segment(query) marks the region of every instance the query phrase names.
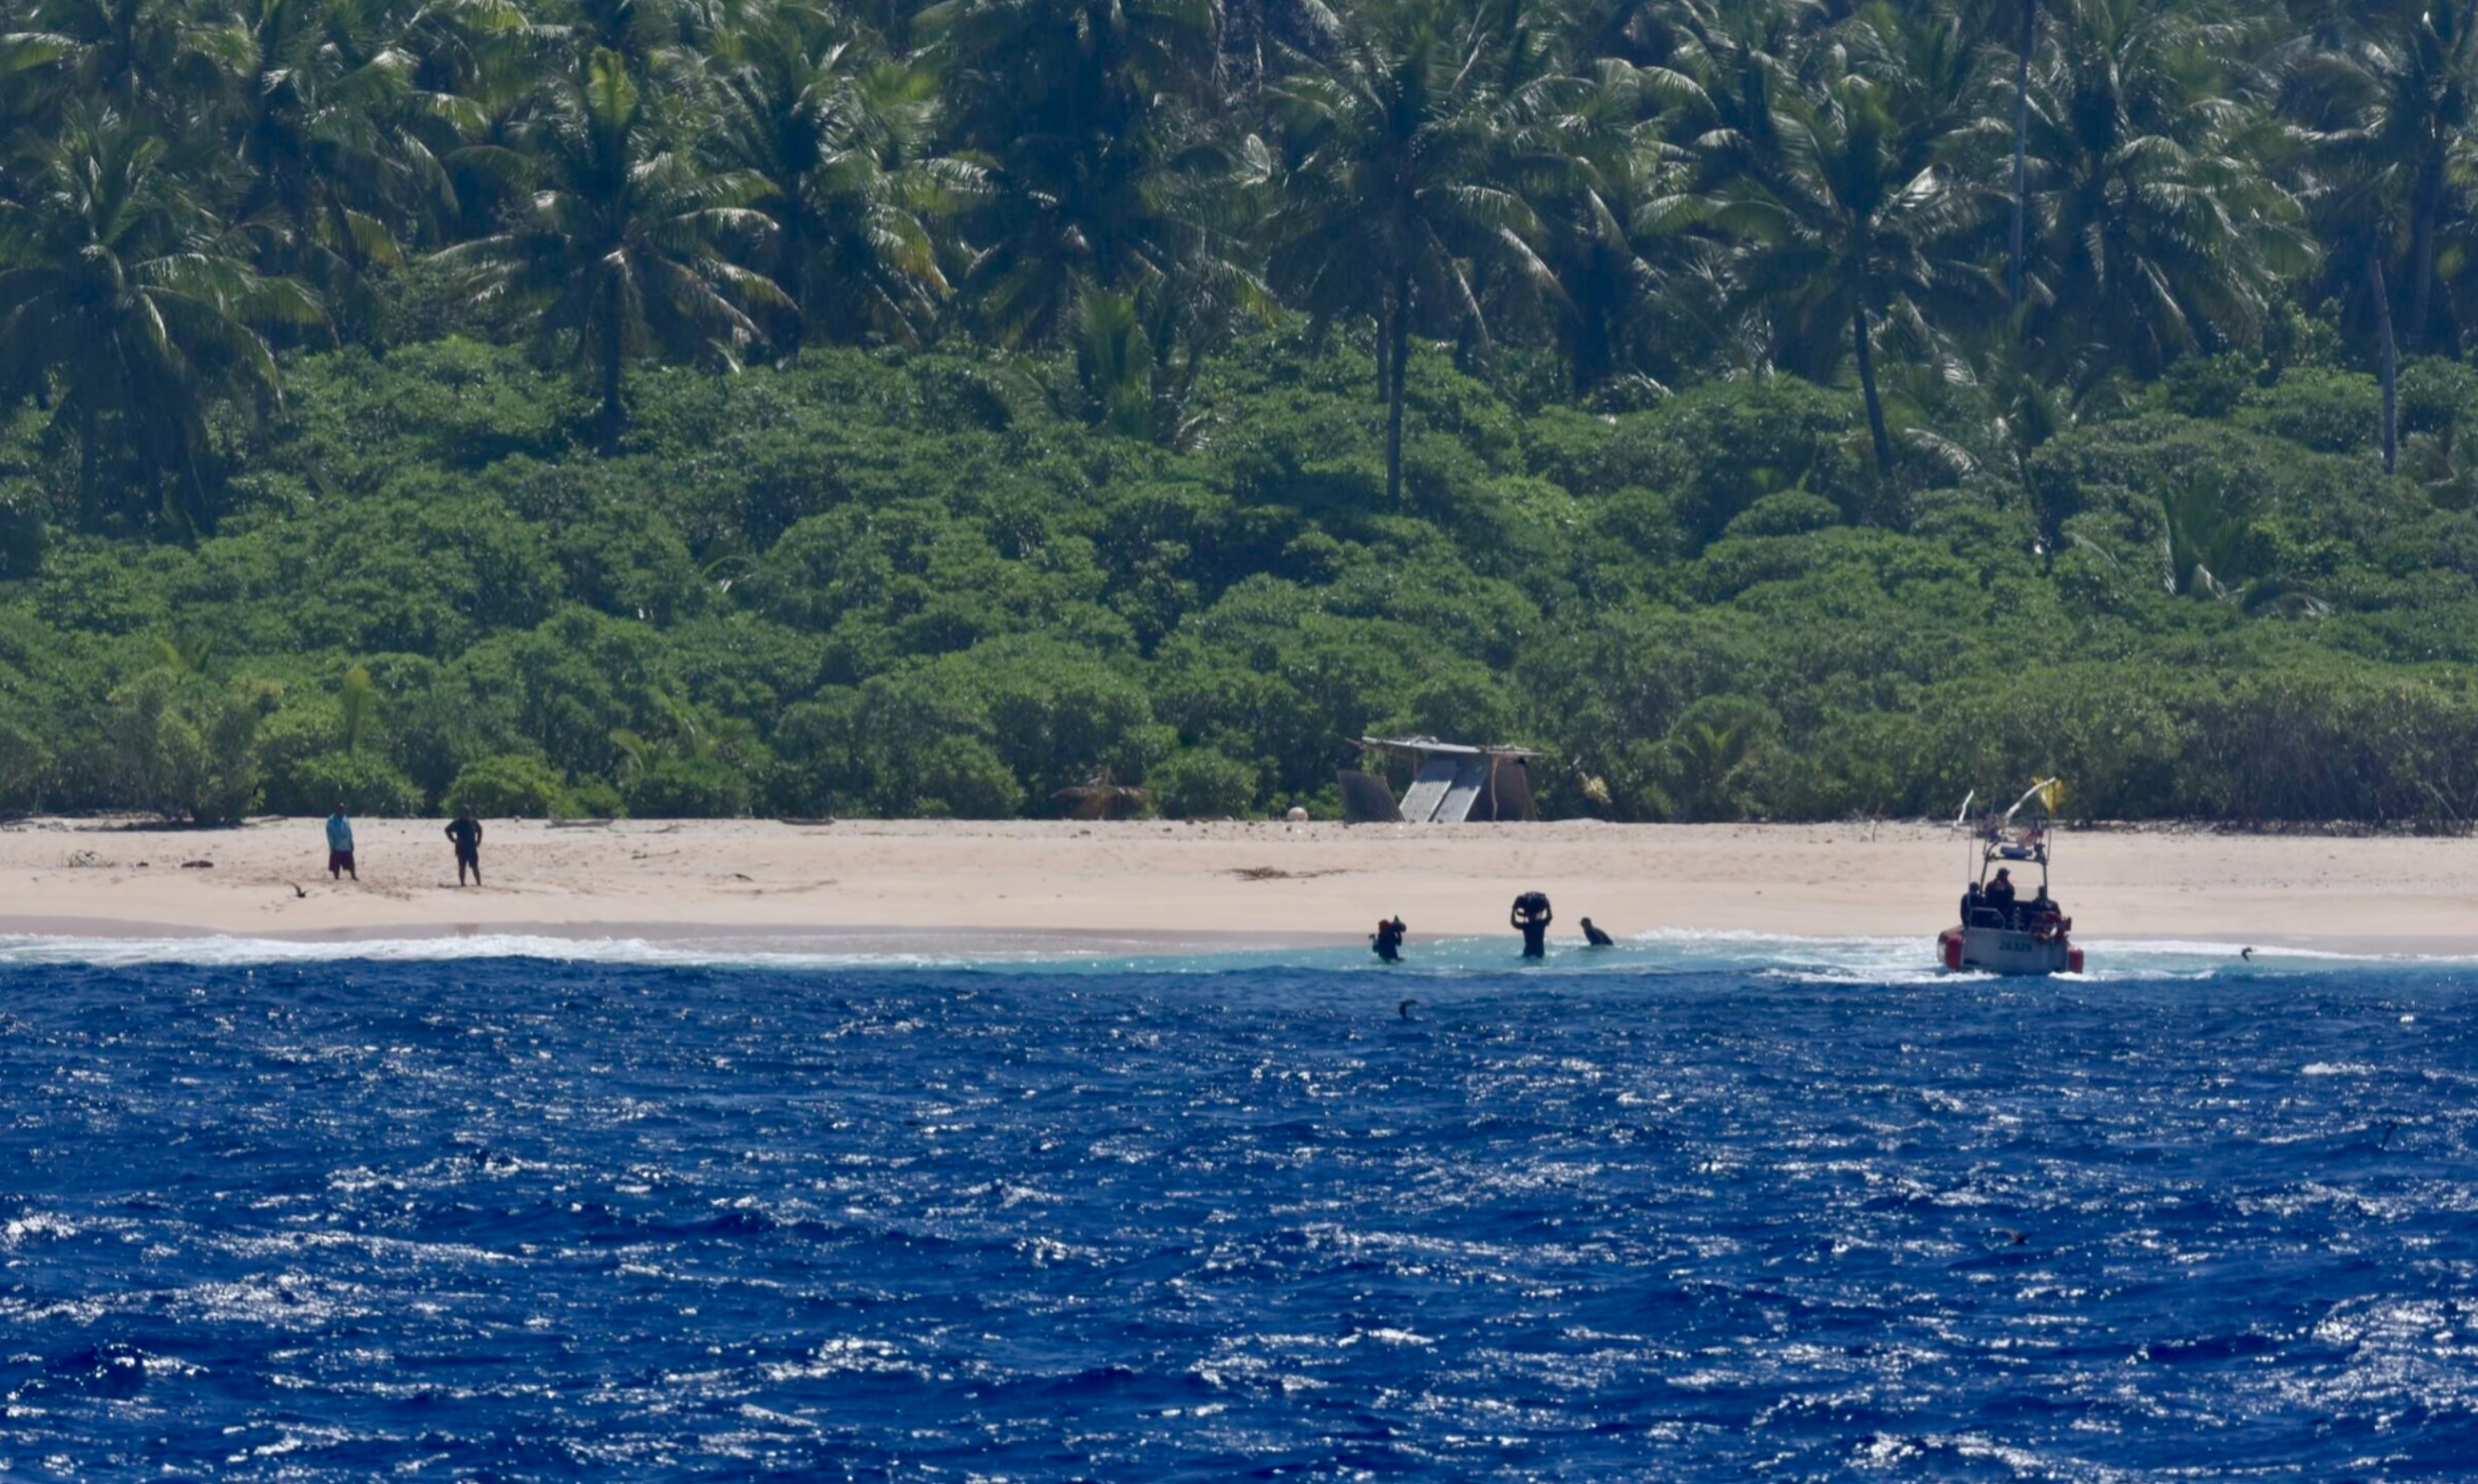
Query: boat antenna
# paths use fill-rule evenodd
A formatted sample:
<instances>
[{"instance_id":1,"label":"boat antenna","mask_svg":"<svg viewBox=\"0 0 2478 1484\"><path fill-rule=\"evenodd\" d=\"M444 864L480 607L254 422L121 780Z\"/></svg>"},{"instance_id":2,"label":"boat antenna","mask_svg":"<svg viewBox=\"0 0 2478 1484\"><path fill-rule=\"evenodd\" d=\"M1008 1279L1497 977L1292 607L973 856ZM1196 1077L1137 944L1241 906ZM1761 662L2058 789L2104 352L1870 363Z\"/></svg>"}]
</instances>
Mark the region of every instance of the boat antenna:
<instances>
[{"instance_id":1,"label":"boat antenna","mask_svg":"<svg viewBox=\"0 0 2478 1484\"><path fill-rule=\"evenodd\" d=\"M1976 796L1974 788L1966 795L1956 817L1955 824L1956 829L1964 827L1967 821L1970 807Z\"/></svg>"}]
</instances>

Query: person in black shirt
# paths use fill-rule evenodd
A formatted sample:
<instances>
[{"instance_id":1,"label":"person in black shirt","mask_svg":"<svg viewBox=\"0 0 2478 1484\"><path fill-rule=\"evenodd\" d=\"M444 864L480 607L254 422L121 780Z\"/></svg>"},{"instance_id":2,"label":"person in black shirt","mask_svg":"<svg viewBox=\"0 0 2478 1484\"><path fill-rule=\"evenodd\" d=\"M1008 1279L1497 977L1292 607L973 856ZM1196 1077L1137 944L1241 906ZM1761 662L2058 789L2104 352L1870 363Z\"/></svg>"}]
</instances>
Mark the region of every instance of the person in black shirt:
<instances>
[{"instance_id":1,"label":"person in black shirt","mask_svg":"<svg viewBox=\"0 0 2478 1484\"><path fill-rule=\"evenodd\" d=\"M2012 925L2015 901L2015 889L2010 878L2010 868L1999 868L1994 879L1986 888L1984 898L1985 905L1996 912L2008 927Z\"/></svg>"},{"instance_id":2,"label":"person in black shirt","mask_svg":"<svg viewBox=\"0 0 2478 1484\"><path fill-rule=\"evenodd\" d=\"M1516 897L1510 912L1510 924L1523 933L1525 944L1522 955L1526 958L1545 958L1545 935L1553 918L1551 905L1545 893L1531 890Z\"/></svg>"},{"instance_id":3,"label":"person in black shirt","mask_svg":"<svg viewBox=\"0 0 2478 1484\"><path fill-rule=\"evenodd\" d=\"M1589 918L1580 918L1580 924L1588 945L1592 947L1605 947L1613 945L1614 939L1604 930L1594 925Z\"/></svg>"},{"instance_id":4,"label":"person in black shirt","mask_svg":"<svg viewBox=\"0 0 2478 1484\"><path fill-rule=\"evenodd\" d=\"M483 836L483 827L468 806L461 808L455 819L443 831L454 846L460 888L465 885L468 869L471 874L472 884L478 887L483 883L478 858L478 848Z\"/></svg>"},{"instance_id":5,"label":"person in black shirt","mask_svg":"<svg viewBox=\"0 0 2478 1484\"><path fill-rule=\"evenodd\" d=\"M1399 917L1388 919L1380 919L1378 930L1370 936L1374 951L1383 962L1392 963L1400 962L1400 950L1407 928Z\"/></svg>"}]
</instances>

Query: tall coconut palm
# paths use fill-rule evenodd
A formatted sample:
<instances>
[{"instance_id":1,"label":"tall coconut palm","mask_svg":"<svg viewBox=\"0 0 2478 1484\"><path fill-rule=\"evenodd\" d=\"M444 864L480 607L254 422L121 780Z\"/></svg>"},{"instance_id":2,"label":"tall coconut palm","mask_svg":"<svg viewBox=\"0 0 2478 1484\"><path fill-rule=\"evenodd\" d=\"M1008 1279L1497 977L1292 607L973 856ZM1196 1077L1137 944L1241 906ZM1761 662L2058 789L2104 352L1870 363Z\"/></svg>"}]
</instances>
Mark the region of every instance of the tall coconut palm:
<instances>
[{"instance_id":1,"label":"tall coconut palm","mask_svg":"<svg viewBox=\"0 0 2478 1484\"><path fill-rule=\"evenodd\" d=\"M846 343L873 338L916 344L950 288L941 262L940 225L982 186L978 166L928 153L937 109L933 75L876 56L864 42L810 13L788 10L734 37L724 88L721 155L765 185L753 204L775 222L771 276L798 303L800 329Z\"/></svg>"},{"instance_id":2,"label":"tall coconut palm","mask_svg":"<svg viewBox=\"0 0 2478 1484\"><path fill-rule=\"evenodd\" d=\"M1387 498L1400 504L1407 354L1415 321L1486 333L1486 310L1474 280L1484 265L1542 295L1559 292L1554 272L1536 250L1544 229L1534 200L1583 167L1563 144L1558 98L1576 88L1575 79L1540 78L1504 93L1490 63L1494 35L1488 15L1392 4L1354 13L1353 33L1331 63L1284 82L1276 102L1286 152L1277 176L1271 274L1299 306L1324 320L1366 314L1378 325L1378 371L1386 407Z\"/></svg>"},{"instance_id":3,"label":"tall coconut palm","mask_svg":"<svg viewBox=\"0 0 2478 1484\"><path fill-rule=\"evenodd\" d=\"M2243 56L2248 40L2242 27L2199 19L2179 0L2048 0L2051 43L2034 69L2031 141L2033 258L2026 293L2032 342L2052 358L2072 356L2096 340L2136 375L2152 376L2182 352L2250 342L2259 334L2266 298L2279 277L2312 263L2312 245L2301 230L2297 201L2269 176L2249 145L2260 117L2235 88L2229 58Z\"/></svg>"},{"instance_id":4,"label":"tall coconut palm","mask_svg":"<svg viewBox=\"0 0 2478 1484\"><path fill-rule=\"evenodd\" d=\"M19 130L47 123L68 70L65 63L77 49L68 38L41 31L13 30L0 33L0 138L13 137Z\"/></svg>"},{"instance_id":5,"label":"tall coconut palm","mask_svg":"<svg viewBox=\"0 0 2478 1484\"><path fill-rule=\"evenodd\" d=\"M1571 145L1586 167L1566 172L1567 178L1542 204L1545 231L1540 254L1557 275L1562 301L1556 326L1575 392L1587 393L1636 362L1635 351L1659 287L1659 277L1630 230L1647 203L1672 188L1679 163L1661 144L1654 123L1645 119L1647 85L1643 75L1621 62L1602 63L1591 93L1572 113Z\"/></svg>"},{"instance_id":6,"label":"tall coconut palm","mask_svg":"<svg viewBox=\"0 0 2478 1484\"><path fill-rule=\"evenodd\" d=\"M226 393L274 393L277 368L252 322L314 320L316 304L291 284L259 279L213 217L164 163L166 146L157 135L113 111L73 108L58 136L36 151L24 196L0 209L0 395L49 397L55 424L75 437L80 450L80 516L90 526L101 513L98 466L106 442L118 442L174 484L164 513L192 527L209 516L207 492L200 469L209 403Z\"/></svg>"},{"instance_id":7,"label":"tall coconut palm","mask_svg":"<svg viewBox=\"0 0 2478 1484\"><path fill-rule=\"evenodd\" d=\"M2452 208L2454 166L2466 153L2468 129L2478 118L2478 0L2354 0L2288 50L2293 103L2301 111L2320 165L2347 179L2352 223L2364 228L2375 214L2387 219L2386 237L2408 250L2393 286L2409 294L2404 329L2412 351L2447 346L2450 329L2438 312L2439 248Z\"/></svg>"},{"instance_id":8,"label":"tall coconut palm","mask_svg":"<svg viewBox=\"0 0 2478 1484\"><path fill-rule=\"evenodd\" d=\"M1978 297L1987 287L1969 235L1983 217L1984 197L1956 153L1972 139L1967 50L1949 22L1933 16L1923 28L1882 8L1835 33L1835 43L1816 59L1812 82L1776 96L1768 127L1773 147L1744 172L1723 181L1705 205L1709 223L1744 244L1738 271L1743 298L1765 310L1783 356L1807 359L1845 331L1861 389L1876 467L1888 472L1894 454L1876 369L1876 327L1893 315L1920 323L1939 305Z\"/></svg>"},{"instance_id":9,"label":"tall coconut palm","mask_svg":"<svg viewBox=\"0 0 2478 1484\"><path fill-rule=\"evenodd\" d=\"M793 307L779 287L733 256L760 252L774 224L749 205L765 185L741 171L705 171L654 138L636 80L619 53L597 50L577 75L564 80L531 135L545 180L519 219L501 233L445 250L440 261L465 271L468 288L478 301L505 300L534 316L543 332L573 332L578 362L597 385L602 443L614 447L624 424L622 374L626 361L652 351L730 365L764 334L754 314Z\"/></svg>"},{"instance_id":10,"label":"tall coconut palm","mask_svg":"<svg viewBox=\"0 0 2478 1484\"><path fill-rule=\"evenodd\" d=\"M225 98L247 63L247 39L240 30L179 0L38 0L35 14L41 31L67 40L71 48L69 70L77 96L114 111L124 120L148 119L175 133L201 120L199 115Z\"/></svg>"},{"instance_id":11,"label":"tall coconut palm","mask_svg":"<svg viewBox=\"0 0 2478 1484\"><path fill-rule=\"evenodd\" d=\"M969 270L969 293L984 325L1000 340L1018 344L1049 340L1070 325L1084 287L1136 293L1174 276L1185 260L1218 255L1222 248L1184 209L1199 181L1226 169L1207 118L1215 56L1215 10L1203 0L948 0L920 16L946 79L949 139L956 152L986 164L989 188L969 227L980 249Z\"/></svg>"},{"instance_id":12,"label":"tall coconut palm","mask_svg":"<svg viewBox=\"0 0 2478 1484\"><path fill-rule=\"evenodd\" d=\"M436 226L445 242L490 235L529 200L527 140L545 105L540 38L477 5L484 12L470 24L458 24L462 13L442 26L425 23L417 78L430 88L437 113L422 133L444 174L447 192L446 211Z\"/></svg>"},{"instance_id":13,"label":"tall coconut palm","mask_svg":"<svg viewBox=\"0 0 2478 1484\"><path fill-rule=\"evenodd\" d=\"M257 245L261 268L316 284L338 319L367 317L365 275L371 266L400 264L399 227L441 213L453 190L420 126L447 108L414 86L417 59L403 41L421 13L392 0L244 0L238 19L247 27L252 48L243 106L237 113L235 156L244 183L232 217Z\"/></svg>"}]
</instances>

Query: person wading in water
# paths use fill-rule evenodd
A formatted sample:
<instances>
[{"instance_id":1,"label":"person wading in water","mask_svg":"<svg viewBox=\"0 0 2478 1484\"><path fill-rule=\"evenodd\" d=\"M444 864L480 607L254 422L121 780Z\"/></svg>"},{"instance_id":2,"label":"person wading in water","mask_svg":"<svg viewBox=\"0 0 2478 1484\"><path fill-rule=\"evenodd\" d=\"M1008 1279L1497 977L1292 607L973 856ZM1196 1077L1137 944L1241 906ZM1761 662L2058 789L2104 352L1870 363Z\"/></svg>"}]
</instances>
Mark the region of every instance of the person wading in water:
<instances>
[{"instance_id":1,"label":"person wading in water","mask_svg":"<svg viewBox=\"0 0 2478 1484\"><path fill-rule=\"evenodd\" d=\"M1380 920L1377 930L1371 937L1373 951L1382 960L1388 963L1400 962L1400 952L1406 931L1406 926L1399 917Z\"/></svg>"},{"instance_id":2,"label":"person wading in water","mask_svg":"<svg viewBox=\"0 0 2478 1484\"><path fill-rule=\"evenodd\" d=\"M1524 939L1523 956L1527 958L1545 958L1545 936L1553 918L1551 904L1544 893L1530 890L1515 899L1510 912L1510 924L1522 932Z\"/></svg>"}]
</instances>

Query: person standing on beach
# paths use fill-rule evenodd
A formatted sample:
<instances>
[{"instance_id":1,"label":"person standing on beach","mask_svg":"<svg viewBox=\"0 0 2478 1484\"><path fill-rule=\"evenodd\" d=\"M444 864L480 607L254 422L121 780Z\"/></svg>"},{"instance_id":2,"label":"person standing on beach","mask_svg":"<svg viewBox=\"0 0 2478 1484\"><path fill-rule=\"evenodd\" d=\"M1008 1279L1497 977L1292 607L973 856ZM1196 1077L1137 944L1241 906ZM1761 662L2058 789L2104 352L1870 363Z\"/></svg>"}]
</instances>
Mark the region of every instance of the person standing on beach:
<instances>
[{"instance_id":1,"label":"person standing on beach","mask_svg":"<svg viewBox=\"0 0 2478 1484\"><path fill-rule=\"evenodd\" d=\"M477 852L483 836L483 828L469 806L461 806L455 818L445 829L444 833L454 846L460 889L465 885L467 871L470 870L473 886L483 884Z\"/></svg>"},{"instance_id":2,"label":"person standing on beach","mask_svg":"<svg viewBox=\"0 0 2478 1484\"><path fill-rule=\"evenodd\" d=\"M1545 958L1545 936L1553 918L1550 901L1544 893L1530 890L1515 898L1510 914L1510 924L1523 933L1524 941L1523 958Z\"/></svg>"},{"instance_id":3,"label":"person standing on beach","mask_svg":"<svg viewBox=\"0 0 2478 1484\"><path fill-rule=\"evenodd\" d=\"M340 880L347 874L358 883L354 853L355 845L353 835L342 803L339 802L325 823L325 833L329 850L328 865L332 880Z\"/></svg>"}]
</instances>

